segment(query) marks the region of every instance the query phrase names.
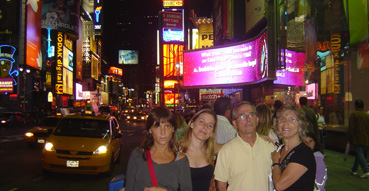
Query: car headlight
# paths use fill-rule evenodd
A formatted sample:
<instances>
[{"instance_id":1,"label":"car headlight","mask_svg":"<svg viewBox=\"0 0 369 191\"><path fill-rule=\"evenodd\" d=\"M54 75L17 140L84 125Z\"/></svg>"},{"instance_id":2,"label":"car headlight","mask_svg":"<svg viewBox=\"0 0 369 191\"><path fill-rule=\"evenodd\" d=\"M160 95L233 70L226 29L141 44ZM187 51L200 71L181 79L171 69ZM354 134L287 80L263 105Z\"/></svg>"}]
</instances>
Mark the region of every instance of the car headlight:
<instances>
[{"instance_id":1,"label":"car headlight","mask_svg":"<svg viewBox=\"0 0 369 191\"><path fill-rule=\"evenodd\" d=\"M3 124L7 123L7 121L5 120L1 120L2 125Z\"/></svg>"},{"instance_id":2,"label":"car headlight","mask_svg":"<svg viewBox=\"0 0 369 191\"><path fill-rule=\"evenodd\" d=\"M54 151L55 151L55 149L52 143L48 142L47 142L44 147L44 149L47 151L51 151L49 152Z\"/></svg>"},{"instance_id":3,"label":"car headlight","mask_svg":"<svg viewBox=\"0 0 369 191\"><path fill-rule=\"evenodd\" d=\"M127 119L130 119L132 117L128 116L127 115Z\"/></svg>"},{"instance_id":4,"label":"car headlight","mask_svg":"<svg viewBox=\"0 0 369 191\"><path fill-rule=\"evenodd\" d=\"M31 132L26 132L25 135L27 137L33 137L35 135Z\"/></svg>"},{"instance_id":5,"label":"car headlight","mask_svg":"<svg viewBox=\"0 0 369 191\"><path fill-rule=\"evenodd\" d=\"M133 119L137 119L136 115L135 117L134 115Z\"/></svg>"},{"instance_id":6,"label":"car headlight","mask_svg":"<svg viewBox=\"0 0 369 191\"><path fill-rule=\"evenodd\" d=\"M93 153L94 154L106 154L107 152L107 147L105 146L100 146L100 147L96 149Z\"/></svg>"}]
</instances>

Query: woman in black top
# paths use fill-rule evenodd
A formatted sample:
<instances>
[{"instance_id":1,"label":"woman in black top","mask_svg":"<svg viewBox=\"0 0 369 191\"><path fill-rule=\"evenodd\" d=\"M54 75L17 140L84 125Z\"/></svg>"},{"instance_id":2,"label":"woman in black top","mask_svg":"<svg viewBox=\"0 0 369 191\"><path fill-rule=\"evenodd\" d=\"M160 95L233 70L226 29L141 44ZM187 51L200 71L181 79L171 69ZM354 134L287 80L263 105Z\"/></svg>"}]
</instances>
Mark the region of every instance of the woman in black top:
<instances>
[{"instance_id":1,"label":"woman in black top","mask_svg":"<svg viewBox=\"0 0 369 191\"><path fill-rule=\"evenodd\" d=\"M193 191L200 191L209 190L210 182L213 176L214 166L214 153L218 151L220 147L215 143L215 133L217 121L216 115L213 110L209 109L203 109L198 112L193 116L189 122L188 127L186 133L183 138L179 142L179 146L181 151L185 153L189 160L190 167L191 171L192 187Z\"/></svg>"},{"instance_id":2,"label":"woman in black top","mask_svg":"<svg viewBox=\"0 0 369 191\"><path fill-rule=\"evenodd\" d=\"M279 134L282 136L284 145L280 151L276 151L272 153L272 157L273 165L272 164L273 182L276 190L295 191L311 191L314 189L316 166L315 159L312 150L303 143L302 143L307 127L305 116L303 111L295 106L287 105L280 108L277 113L277 119L274 126Z\"/></svg>"}]
</instances>

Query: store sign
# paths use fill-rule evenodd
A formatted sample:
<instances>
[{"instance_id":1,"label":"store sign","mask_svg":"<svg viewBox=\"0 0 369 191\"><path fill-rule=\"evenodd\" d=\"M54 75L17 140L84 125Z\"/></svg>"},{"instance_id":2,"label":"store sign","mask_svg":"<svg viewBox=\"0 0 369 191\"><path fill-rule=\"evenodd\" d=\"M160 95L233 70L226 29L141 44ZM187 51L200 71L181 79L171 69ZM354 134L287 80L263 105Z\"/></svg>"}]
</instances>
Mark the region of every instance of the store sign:
<instances>
[{"instance_id":1,"label":"store sign","mask_svg":"<svg viewBox=\"0 0 369 191\"><path fill-rule=\"evenodd\" d=\"M172 12L159 12L162 14L163 24L163 28L170 29L177 29L182 30L183 21L182 18L182 13Z\"/></svg>"},{"instance_id":2,"label":"store sign","mask_svg":"<svg viewBox=\"0 0 369 191\"><path fill-rule=\"evenodd\" d=\"M268 69L267 56L267 52L266 33L264 33L253 41L231 46L219 48L214 48L203 50L199 50L184 52L184 75L184 86L198 86L230 84L234 84L257 83L258 81L266 78Z\"/></svg>"},{"instance_id":3,"label":"store sign","mask_svg":"<svg viewBox=\"0 0 369 191\"><path fill-rule=\"evenodd\" d=\"M0 78L0 93L12 93L13 91L13 79L11 78Z\"/></svg>"},{"instance_id":4,"label":"store sign","mask_svg":"<svg viewBox=\"0 0 369 191\"><path fill-rule=\"evenodd\" d=\"M182 7L183 5L183 0L163 0L163 7Z\"/></svg>"},{"instance_id":5,"label":"store sign","mask_svg":"<svg viewBox=\"0 0 369 191\"><path fill-rule=\"evenodd\" d=\"M57 42L56 61L56 79L55 92L58 94L63 94L63 38L63 32L58 32L57 35Z\"/></svg>"},{"instance_id":6,"label":"store sign","mask_svg":"<svg viewBox=\"0 0 369 191\"><path fill-rule=\"evenodd\" d=\"M343 87L342 78L340 78L341 73L343 73L343 67L341 67L340 60L341 40L341 35L338 33L336 33L331 35L331 52L333 53L334 63L334 93L337 94L341 94L342 89L341 84Z\"/></svg>"},{"instance_id":7,"label":"store sign","mask_svg":"<svg viewBox=\"0 0 369 191\"><path fill-rule=\"evenodd\" d=\"M115 67L110 67L109 73L111 74L120 75L118 76L123 76L123 70L119 68Z\"/></svg>"}]
</instances>

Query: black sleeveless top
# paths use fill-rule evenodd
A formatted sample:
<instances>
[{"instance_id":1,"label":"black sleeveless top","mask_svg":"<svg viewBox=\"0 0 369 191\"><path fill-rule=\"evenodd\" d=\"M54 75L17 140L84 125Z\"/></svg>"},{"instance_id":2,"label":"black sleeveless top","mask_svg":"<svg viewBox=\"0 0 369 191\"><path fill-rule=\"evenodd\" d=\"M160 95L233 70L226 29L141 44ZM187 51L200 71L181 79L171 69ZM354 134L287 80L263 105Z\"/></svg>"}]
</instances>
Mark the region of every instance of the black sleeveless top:
<instances>
[{"instance_id":1,"label":"black sleeveless top","mask_svg":"<svg viewBox=\"0 0 369 191\"><path fill-rule=\"evenodd\" d=\"M190 168L191 174L192 183L192 187L193 191L208 191L209 189L210 182L213 176L214 168L211 164L208 165L203 167L197 168Z\"/></svg>"}]
</instances>

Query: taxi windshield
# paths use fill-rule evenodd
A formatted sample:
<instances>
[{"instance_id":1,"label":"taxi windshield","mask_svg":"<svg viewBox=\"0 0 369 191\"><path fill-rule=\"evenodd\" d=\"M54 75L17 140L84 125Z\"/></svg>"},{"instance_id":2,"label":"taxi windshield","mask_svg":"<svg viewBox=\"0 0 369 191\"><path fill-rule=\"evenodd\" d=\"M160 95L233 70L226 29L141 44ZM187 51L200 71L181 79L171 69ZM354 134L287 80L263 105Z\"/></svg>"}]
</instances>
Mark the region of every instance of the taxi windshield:
<instances>
[{"instance_id":1,"label":"taxi windshield","mask_svg":"<svg viewBox=\"0 0 369 191\"><path fill-rule=\"evenodd\" d=\"M109 121L102 120L84 119L63 119L58 125L55 131L54 130L54 135L61 136L85 137L92 138L106 138L110 136L110 134Z\"/></svg>"}]
</instances>

